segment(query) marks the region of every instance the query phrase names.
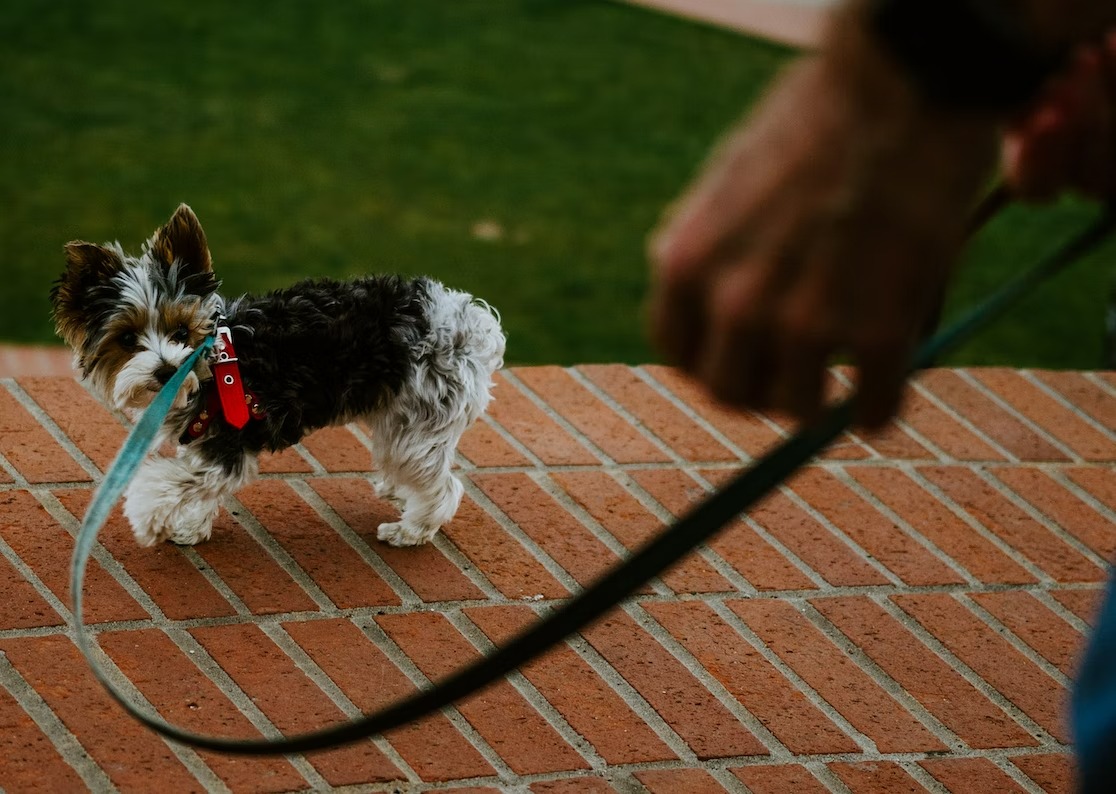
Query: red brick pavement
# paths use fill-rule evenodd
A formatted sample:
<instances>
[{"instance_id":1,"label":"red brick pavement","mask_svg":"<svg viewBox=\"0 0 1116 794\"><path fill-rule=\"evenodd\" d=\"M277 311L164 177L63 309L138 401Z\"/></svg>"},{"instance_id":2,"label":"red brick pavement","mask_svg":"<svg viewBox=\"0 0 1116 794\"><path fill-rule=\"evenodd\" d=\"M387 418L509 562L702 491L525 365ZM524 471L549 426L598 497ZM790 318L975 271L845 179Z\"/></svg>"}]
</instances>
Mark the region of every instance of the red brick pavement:
<instances>
[{"instance_id":1,"label":"red brick pavement","mask_svg":"<svg viewBox=\"0 0 1116 794\"><path fill-rule=\"evenodd\" d=\"M352 786L371 791L664 792L1067 792L1072 768L1065 712L1068 688L1116 543L1116 380L1107 374L982 370L931 371L914 386L908 411L881 436L844 438L844 452L821 457L750 514L594 626L502 682L438 715L342 750L278 759L243 759L173 746L129 721L92 680L68 633L67 565L76 525L126 429L73 380L51 376L0 380L0 785L7 791L144 790L287 791ZM659 531L661 525L777 441L783 426L764 417L726 412L669 369L598 366L518 368L501 374L492 413L467 435L457 460L468 491L460 514L430 546L392 550L375 540L376 525L395 514L371 490L367 430L359 425L325 431L266 463L262 480L226 504L212 541L193 548L135 546L118 512L104 531L87 583L91 629L136 696L188 728L243 736L308 730L381 707L491 650Z\"/></svg>"}]
</instances>

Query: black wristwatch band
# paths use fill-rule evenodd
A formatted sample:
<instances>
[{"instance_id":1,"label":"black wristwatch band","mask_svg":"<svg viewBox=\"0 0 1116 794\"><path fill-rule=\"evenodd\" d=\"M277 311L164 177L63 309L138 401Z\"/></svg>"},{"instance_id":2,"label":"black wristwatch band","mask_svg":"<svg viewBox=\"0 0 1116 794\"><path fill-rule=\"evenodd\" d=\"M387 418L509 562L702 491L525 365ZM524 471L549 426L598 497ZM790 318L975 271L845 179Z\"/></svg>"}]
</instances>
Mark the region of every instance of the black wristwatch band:
<instances>
[{"instance_id":1,"label":"black wristwatch band","mask_svg":"<svg viewBox=\"0 0 1116 794\"><path fill-rule=\"evenodd\" d=\"M1062 55L1040 53L1025 34L1020 20L1006 11L999 0L871 0L869 9L871 30L882 46L897 62L928 100L949 108L1000 111L1022 106L1036 95L1047 78L1057 70L1063 59Z\"/></svg>"}]
</instances>

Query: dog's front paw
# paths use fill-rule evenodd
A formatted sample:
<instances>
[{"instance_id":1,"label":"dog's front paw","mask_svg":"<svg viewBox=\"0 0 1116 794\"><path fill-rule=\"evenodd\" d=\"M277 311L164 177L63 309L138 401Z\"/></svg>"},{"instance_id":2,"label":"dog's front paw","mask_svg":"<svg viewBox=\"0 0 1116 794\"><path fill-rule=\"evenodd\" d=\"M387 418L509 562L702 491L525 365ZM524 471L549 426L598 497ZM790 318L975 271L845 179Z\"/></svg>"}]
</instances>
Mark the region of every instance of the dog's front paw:
<instances>
[{"instance_id":1,"label":"dog's front paw","mask_svg":"<svg viewBox=\"0 0 1116 794\"><path fill-rule=\"evenodd\" d=\"M416 546L424 544L432 539L437 533L439 527L420 527L400 521L380 524L377 533L377 539L396 547Z\"/></svg>"}]
</instances>

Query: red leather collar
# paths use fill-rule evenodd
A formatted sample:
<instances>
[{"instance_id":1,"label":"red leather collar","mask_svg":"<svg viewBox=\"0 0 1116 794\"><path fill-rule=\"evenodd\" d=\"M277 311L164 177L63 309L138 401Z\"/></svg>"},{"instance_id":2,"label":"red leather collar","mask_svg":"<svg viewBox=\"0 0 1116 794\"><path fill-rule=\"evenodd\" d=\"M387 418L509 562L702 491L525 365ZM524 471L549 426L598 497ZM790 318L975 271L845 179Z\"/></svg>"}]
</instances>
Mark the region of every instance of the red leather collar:
<instances>
[{"instance_id":1,"label":"red leather collar","mask_svg":"<svg viewBox=\"0 0 1116 794\"><path fill-rule=\"evenodd\" d=\"M263 418L266 414L261 402L255 394L244 386L239 367L231 330L220 317L216 328L215 359L212 365L215 380L204 386L206 393L202 406L188 425L183 435L183 443L198 438L206 432L215 417L221 416L234 429L242 429L250 420Z\"/></svg>"}]
</instances>

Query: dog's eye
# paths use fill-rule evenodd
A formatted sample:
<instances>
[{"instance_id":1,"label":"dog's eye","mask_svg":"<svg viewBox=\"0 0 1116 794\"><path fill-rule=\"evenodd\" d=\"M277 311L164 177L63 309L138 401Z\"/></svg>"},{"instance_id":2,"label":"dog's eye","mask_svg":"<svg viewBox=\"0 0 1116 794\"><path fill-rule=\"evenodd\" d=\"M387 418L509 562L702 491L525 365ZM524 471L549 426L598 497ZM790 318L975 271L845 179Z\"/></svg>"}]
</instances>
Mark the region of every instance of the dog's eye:
<instances>
[{"instance_id":1,"label":"dog's eye","mask_svg":"<svg viewBox=\"0 0 1116 794\"><path fill-rule=\"evenodd\" d=\"M134 350L139 342L136 333L130 331L122 334L118 337L118 344L127 350Z\"/></svg>"},{"instance_id":2,"label":"dog's eye","mask_svg":"<svg viewBox=\"0 0 1116 794\"><path fill-rule=\"evenodd\" d=\"M189 337L189 329L185 324L177 326L179 327L170 335L172 340L179 343L183 343L187 341Z\"/></svg>"}]
</instances>

